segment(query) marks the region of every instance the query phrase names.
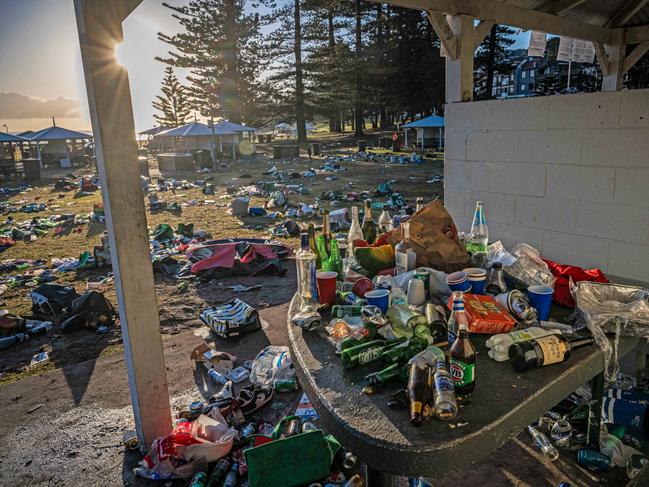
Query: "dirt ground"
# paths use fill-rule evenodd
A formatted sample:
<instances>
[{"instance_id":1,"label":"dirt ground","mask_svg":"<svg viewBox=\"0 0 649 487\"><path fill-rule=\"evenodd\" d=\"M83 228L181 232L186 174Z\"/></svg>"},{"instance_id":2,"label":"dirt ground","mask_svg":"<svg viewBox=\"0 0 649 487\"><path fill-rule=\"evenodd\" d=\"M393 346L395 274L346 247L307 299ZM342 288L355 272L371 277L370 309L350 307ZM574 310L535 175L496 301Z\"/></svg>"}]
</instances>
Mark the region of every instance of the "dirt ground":
<instances>
[{"instance_id":1,"label":"dirt ground","mask_svg":"<svg viewBox=\"0 0 649 487\"><path fill-rule=\"evenodd\" d=\"M106 335L83 329L66 335L55 330L0 352L0 485L84 486L89 485L162 485L133 477L132 471L141 455L124 449L121 440L124 431L134 427L120 329L112 326ZM233 277L205 283L191 282L187 291L178 291L177 282L156 273L155 280L170 394L176 412L201 397L208 397L211 388L200 367L196 367L188 357L193 347L205 339L216 348L233 352L242 360L251 359L267 344L286 344L286 305L295 291L296 280L293 262L288 261L286 277ZM260 155L228 165L211 174L175 173L173 177L190 181L212 177L218 192L206 197L198 188L158 194L164 201L186 204L180 213L146 211L150 230L160 223L194 223L196 229L205 229L215 237L265 237L278 221L262 217L235 218L226 212L231 197L226 189L273 179L262 174L274 165L290 173L321 166L323 158L272 161L268 155ZM475 484L490 486L555 486L567 479L574 486L597 485L599 478L563 458L554 463L547 462L531 444L525 432L473 467L432 482L436 487ZM443 182L427 183L432 176L444 174L441 159L418 165L387 165L370 162L339 162L347 171L288 181L308 188L308 195L290 195L290 203L311 202L325 190L362 191L374 190L380 182L396 179L393 188L413 203L418 195L428 199L443 197ZM210 334L197 318L203 308L238 296L261 311L263 330L226 343ZM80 231L54 237L52 232L32 243L20 243L1 254L0 259L74 257L98 244L105 225L93 223L82 226ZM12 213L18 221L56 213L89 213L101 199L100 193L75 198L74 192L52 192L51 183L65 173L48 171L45 182L7 200L14 202L48 202L59 207L37 214ZM0 309L23 315L30 314L29 287L16 287L2 294ZM299 394L283 394L259 412L259 419L275 421L294 409ZM58 274L57 282L73 285L80 292L85 290L87 281L94 282L108 275L107 268ZM330 139L328 155L347 155L346 140ZM261 284L263 289L237 295L226 287L233 284ZM31 356L45 349L51 358L45 364L30 367ZM115 287L111 283L105 287L106 296L115 304ZM264 200L253 196L251 206L263 206ZM286 240L296 248L296 238ZM354 183L351 189L345 186L350 180Z\"/></svg>"}]
</instances>

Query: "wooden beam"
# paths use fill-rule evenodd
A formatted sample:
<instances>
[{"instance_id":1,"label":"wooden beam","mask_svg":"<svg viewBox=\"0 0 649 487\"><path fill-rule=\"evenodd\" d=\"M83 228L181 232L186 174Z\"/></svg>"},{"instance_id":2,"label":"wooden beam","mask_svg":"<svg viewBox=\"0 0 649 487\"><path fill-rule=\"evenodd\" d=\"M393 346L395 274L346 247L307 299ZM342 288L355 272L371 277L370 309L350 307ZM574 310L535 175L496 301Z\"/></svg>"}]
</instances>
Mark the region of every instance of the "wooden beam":
<instances>
[{"instance_id":1,"label":"wooden beam","mask_svg":"<svg viewBox=\"0 0 649 487\"><path fill-rule=\"evenodd\" d=\"M541 8L537 8L536 10L557 15L562 15L566 13L571 9L581 4L586 2L588 0L552 0L544 4Z\"/></svg>"},{"instance_id":2,"label":"wooden beam","mask_svg":"<svg viewBox=\"0 0 649 487\"><path fill-rule=\"evenodd\" d=\"M473 97L474 55L475 50L473 46L473 18L466 16L448 16L448 23L457 41L457 59L446 58L446 102L449 103L471 101Z\"/></svg>"},{"instance_id":3,"label":"wooden beam","mask_svg":"<svg viewBox=\"0 0 649 487\"><path fill-rule=\"evenodd\" d=\"M649 25L632 27L622 29L614 29L613 32L619 31L623 31L627 44L631 44L649 41Z\"/></svg>"},{"instance_id":4,"label":"wooden beam","mask_svg":"<svg viewBox=\"0 0 649 487\"><path fill-rule=\"evenodd\" d=\"M608 56L606 50L605 45L601 43L593 43L598 61L601 70L603 75L609 75L609 65Z\"/></svg>"},{"instance_id":5,"label":"wooden beam","mask_svg":"<svg viewBox=\"0 0 649 487\"><path fill-rule=\"evenodd\" d=\"M123 40L122 23L125 13L132 11L140 0L120 0L109 2L102 0L74 0L74 5L86 86L110 247L134 417L141 448L145 450L156 437L168 434L171 429L171 417L166 373L150 253L145 208L138 163L132 104L127 71L117 63L114 53L115 46Z\"/></svg>"},{"instance_id":6,"label":"wooden beam","mask_svg":"<svg viewBox=\"0 0 649 487\"><path fill-rule=\"evenodd\" d=\"M625 74L646 54L649 50L649 42L644 42L639 44L634 48L632 52L628 54L624 60L623 67L623 74Z\"/></svg>"},{"instance_id":7,"label":"wooden beam","mask_svg":"<svg viewBox=\"0 0 649 487\"><path fill-rule=\"evenodd\" d=\"M473 35L473 42L474 50L476 50L484 39L487 34L495 24L494 22L483 20L481 20L474 30Z\"/></svg>"},{"instance_id":8,"label":"wooden beam","mask_svg":"<svg viewBox=\"0 0 649 487\"><path fill-rule=\"evenodd\" d=\"M510 3L488 1L490 0L367 0L374 3L384 3L410 9L438 12L453 15L463 15L482 20L488 20L498 24L504 24L529 30L536 30L557 35L565 35L580 39L606 43L610 41L611 35L610 29L526 8L519 7Z\"/></svg>"},{"instance_id":9,"label":"wooden beam","mask_svg":"<svg viewBox=\"0 0 649 487\"><path fill-rule=\"evenodd\" d=\"M617 37L609 44L605 45L608 61L608 74L603 76L602 85L602 91L618 91L622 89L623 85L623 70L626 47L623 31L619 30L617 32Z\"/></svg>"},{"instance_id":10,"label":"wooden beam","mask_svg":"<svg viewBox=\"0 0 649 487\"><path fill-rule=\"evenodd\" d=\"M445 16L443 14L435 12L427 12L428 19L437 35L444 50L446 57L452 59L452 60L457 59L458 54L457 51L457 40L448 23Z\"/></svg>"},{"instance_id":11,"label":"wooden beam","mask_svg":"<svg viewBox=\"0 0 649 487\"><path fill-rule=\"evenodd\" d=\"M623 26L630 21L633 16L649 2L649 0L627 0L627 2L620 8L616 12L606 23L604 27L619 27Z\"/></svg>"}]
</instances>

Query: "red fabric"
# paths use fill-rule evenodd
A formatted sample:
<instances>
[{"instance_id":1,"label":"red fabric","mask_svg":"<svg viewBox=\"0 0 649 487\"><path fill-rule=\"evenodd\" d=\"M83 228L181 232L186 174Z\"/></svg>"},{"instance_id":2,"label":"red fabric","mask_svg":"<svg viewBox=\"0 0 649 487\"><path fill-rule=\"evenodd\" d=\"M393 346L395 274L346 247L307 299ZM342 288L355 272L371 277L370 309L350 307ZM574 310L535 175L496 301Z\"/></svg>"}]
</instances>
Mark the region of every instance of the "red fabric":
<instances>
[{"instance_id":1,"label":"red fabric","mask_svg":"<svg viewBox=\"0 0 649 487\"><path fill-rule=\"evenodd\" d=\"M236 251L236 243L227 243L223 244L219 244L212 246L214 249L212 256L202 260L193 264L191 269L192 273L196 273L199 271L216 267L232 268L234 266ZM191 249L189 253L191 254Z\"/></svg>"},{"instance_id":2,"label":"red fabric","mask_svg":"<svg viewBox=\"0 0 649 487\"><path fill-rule=\"evenodd\" d=\"M244 264L255 260L258 255L263 257L266 259L273 259L277 258L277 254L274 252L270 246L262 244L251 244L249 251L245 255L241 256L241 262Z\"/></svg>"},{"instance_id":3,"label":"red fabric","mask_svg":"<svg viewBox=\"0 0 649 487\"><path fill-rule=\"evenodd\" d=\"M601 270L597 268L588 270L585 270L577 266L566 265L557 263L547 259L543 259L556 279L554 286L554 292L553 299L557 304L568 307L574 307L575 305L569 290L569 281L571 278L573 282L586 281L608 283L609 281Z\"/></svg>"}]
</instances>

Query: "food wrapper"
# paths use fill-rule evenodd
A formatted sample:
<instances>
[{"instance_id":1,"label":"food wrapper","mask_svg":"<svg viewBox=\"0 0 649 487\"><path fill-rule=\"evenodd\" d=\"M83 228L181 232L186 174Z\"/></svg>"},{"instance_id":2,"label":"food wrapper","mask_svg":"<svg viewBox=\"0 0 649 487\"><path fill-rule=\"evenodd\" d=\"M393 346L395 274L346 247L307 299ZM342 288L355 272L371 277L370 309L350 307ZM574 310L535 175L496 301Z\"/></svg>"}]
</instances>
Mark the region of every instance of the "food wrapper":
<instances>
[{"instance_id":1,"label":"food wrapper","mask_svg":"<svg viewBox=\"0 0 649 487\"><path fill-rule=\"evenodd\" d=\"M468 294L464 294L464 303L465 311L469 325L469 333L492 334L507 333L513 329L517 322L504 310L500 307L493 297L484 295ZM452 309L452 298L447 303L448 309Z\"/></svg>"}]
</instances>

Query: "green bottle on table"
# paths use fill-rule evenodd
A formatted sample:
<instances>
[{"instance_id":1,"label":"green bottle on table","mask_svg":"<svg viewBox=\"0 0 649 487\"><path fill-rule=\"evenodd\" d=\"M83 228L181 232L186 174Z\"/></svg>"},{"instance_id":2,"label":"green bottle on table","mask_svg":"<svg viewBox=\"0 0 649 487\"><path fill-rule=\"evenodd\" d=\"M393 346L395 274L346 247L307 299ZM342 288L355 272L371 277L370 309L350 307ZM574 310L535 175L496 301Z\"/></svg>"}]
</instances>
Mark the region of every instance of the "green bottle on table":
<instances>
[{"instance_id":1,"label":"green bottle on table","mask_svg":"<svg viewBox=\"0 0 649 487\"><path fill-rule=\"evenodd\" d=\"M405 364L415 355L427 348L428 342L419 338L413 337L408 340L408 341L384 351L381 355L381 359L385 365L397 363L398 364Z\"/></svg>"},{"instance_id":2,"label":"green bottle on table","mask_svg":"<svg viewBox=\"0 0 649 487\"><path fill-rule=\"evenodd\" d=\"M371 341L375 337L377 329L376 325L370 322L364 324L353 332L348 336L341 341L340 348L341 350L345 350L364 343Z\"/></svg>"},{"instance_id":3,"label":"green bottle on table","mask_svg":"<svg viewBox=\"0 0 649 487\"><path fill-rule=\"evenodd\" d=\"M343 275L343 261L340 252L337 240L333 238L330 242L329 271L330 270L338 273L337 280L342 281L344 276Z\"/></svg>"},{"instance_id":4,"label":"green bottle on table","mask_svg":"<svg viewBox=\"0 0 649 487\"><path fill-rule=\"evenodd\" d=\"M324 235L319 235L316 239L316 244L321 264L321 271L331 271L330 265L330 261L328 253L327 254L325 239Z\"/></svg>"},{"instance_id":5,"label":"green bottle on table","mask_svg":"<svg viewBox=\"0 0 649 487\"><path fill-rule=\"evenodd\" d=\"M364 378L368 381L369 385L376 385L391 382L406 382L408 375L408 367L395 363L381 370L368 375Z\"/></svg>"},{"instance_id":6,"label":"green bottle on table","mask_svg":"<svg viewBox=\"0 0 649 487\"><path fill-rule=\"evenodd\" d=\"M341 356L342 364L344 368L352 368L360 365L364 365L379 360L383 352L406 341L405 339L390 340L392 341L376 340L372 341L355 346L342 351Z\"/></svg>"}]
</instances>

